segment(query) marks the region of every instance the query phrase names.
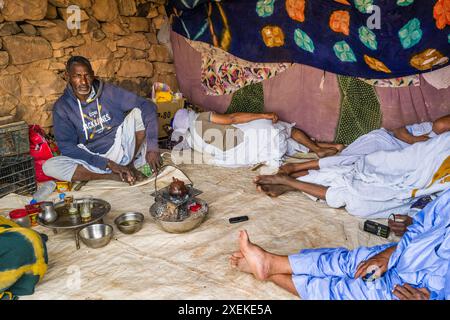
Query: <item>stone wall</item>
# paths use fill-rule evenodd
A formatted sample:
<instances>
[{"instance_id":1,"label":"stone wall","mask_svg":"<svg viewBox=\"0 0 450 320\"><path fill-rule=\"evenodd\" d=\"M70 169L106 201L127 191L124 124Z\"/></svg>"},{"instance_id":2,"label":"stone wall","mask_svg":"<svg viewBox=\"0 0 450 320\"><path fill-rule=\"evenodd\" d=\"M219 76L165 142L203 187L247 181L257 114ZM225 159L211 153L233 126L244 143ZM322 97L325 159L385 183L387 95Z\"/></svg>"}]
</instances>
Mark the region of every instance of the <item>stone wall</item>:
<instances>
[{"instance_id":1,"label":"stone wall","mask_svg":"<svg viewBox=\"0 0 450 320\"><path fill-rule=\"evenodd\" d=\"M52 105L62 93L66 84L64 77L65 63L71 55L82 55L90 59L96 73L100 78L120 85L143 96L149 96L153 82L158 81L165 82L176 90L177 86L168 35L168 20L164 7L165 0L0 0L0 120L13 117L17 120L24 120L31 124L38 124L46 128L52 127ZM80 29L72 28L74 12L67 8L72 5L77 5L80 9Z\"/></svg>"}]
</instances>

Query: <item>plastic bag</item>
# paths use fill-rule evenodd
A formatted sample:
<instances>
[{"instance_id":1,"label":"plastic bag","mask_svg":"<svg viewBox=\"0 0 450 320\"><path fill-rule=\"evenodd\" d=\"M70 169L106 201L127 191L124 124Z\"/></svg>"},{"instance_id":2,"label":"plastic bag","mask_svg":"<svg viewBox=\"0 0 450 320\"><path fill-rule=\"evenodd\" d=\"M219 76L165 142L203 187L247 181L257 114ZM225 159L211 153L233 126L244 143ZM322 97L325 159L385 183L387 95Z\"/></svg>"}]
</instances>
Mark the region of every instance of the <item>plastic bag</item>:
<instances>
[{"instance_id":1,"label":"plastic bag","mask_svg":"<svg viewBox=\"0 0 450 320\"><path fill-rule=\"evenodd\" d=\"M43 182L48 181L54 179L45 175L42 169L42 165L46 162L45 161L59 154L59 150L53 138L46 134L42 128L38 125L29 125L30 154L34 159L35 164L36 180L39 182Z\"/></svg>"}]
</instances>

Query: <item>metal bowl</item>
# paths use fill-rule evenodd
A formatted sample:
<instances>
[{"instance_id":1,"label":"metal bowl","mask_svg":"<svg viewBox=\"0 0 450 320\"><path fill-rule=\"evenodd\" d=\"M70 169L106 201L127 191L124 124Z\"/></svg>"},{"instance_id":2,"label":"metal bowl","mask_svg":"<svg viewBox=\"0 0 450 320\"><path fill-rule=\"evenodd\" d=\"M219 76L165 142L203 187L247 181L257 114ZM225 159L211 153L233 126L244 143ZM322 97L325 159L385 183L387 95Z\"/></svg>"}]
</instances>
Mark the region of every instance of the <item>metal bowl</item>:
<instances>
[{"instance_id":1,"label":"metal bowl","mask_svg":"<svg viewBox=\"0 0 450 320\"><path fill-rule=\"evenodd\" d=\"M128 234L132 234L138 232L142 228L144 220L144 216L142 213L136 212L126 212L117 217L114 221L114 222L119 230L123 233Z\"/></svg>"},{"instance_id":2,"label":"metal bowl","mask_svg":"<svg viewBox=\"0 0 450 320\"><path fill-rule=\"evenodd\" d=\"M113 226L106 224L92 224L80 230L78 234L81 239L86 246L93 248L98 248L106 246L110 241L112 237L113 233Z\"/></svg>"},{"instance_id":3,"label":"metal bowl","mask_svg":"<svg viewBox=\"0 0 450 320\"><path fill-rule=\"evenodd\" d=\"M208 204L203 200L195 198L196 202L200 203L202 206L202 210L196 213L191 215L187 218L181 221L166 221L159 218L159 214L160 208L158 208L159 203L155 203L149 208L150 215L157 224L165 231L171 233L182 233L190 231L196 228L201 225L208 213Z\"/></svg>"}]
</instances>

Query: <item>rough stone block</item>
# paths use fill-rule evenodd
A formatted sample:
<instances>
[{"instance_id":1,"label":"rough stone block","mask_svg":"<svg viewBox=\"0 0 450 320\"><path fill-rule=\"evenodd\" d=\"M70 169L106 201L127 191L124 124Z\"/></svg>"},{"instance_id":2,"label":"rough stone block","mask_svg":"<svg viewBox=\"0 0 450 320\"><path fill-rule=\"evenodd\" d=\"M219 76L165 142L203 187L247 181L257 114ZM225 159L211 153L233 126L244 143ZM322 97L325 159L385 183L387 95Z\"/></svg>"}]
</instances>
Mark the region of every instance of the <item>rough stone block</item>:
<instances>
[{"instance_id":1,"label":"rough stone block","mask_svg":"<svg viewBox=\"0 0 450 320\"><path fill-rule=\"evenodd\" d=\"M121 66L117 73L117 76L126 78L149 77L153 76L153 68L152 64L144 60L127 60L121 62Z\"/></svg>"},{"instance_id":2,"label":"rough stone block","mask_svg":"<svg viewBox=\"0 0 450 320\"><path fill-rule=\"evenodd\" d=\"M41 37L34 37L22 35L16 35L14 36L8 36L3 38L4 46L8 52L10 56L10 60L13 64L17 65L24 64L52 57L53 50L49 42L45 39Z\"/></svg>"}]
</instances>

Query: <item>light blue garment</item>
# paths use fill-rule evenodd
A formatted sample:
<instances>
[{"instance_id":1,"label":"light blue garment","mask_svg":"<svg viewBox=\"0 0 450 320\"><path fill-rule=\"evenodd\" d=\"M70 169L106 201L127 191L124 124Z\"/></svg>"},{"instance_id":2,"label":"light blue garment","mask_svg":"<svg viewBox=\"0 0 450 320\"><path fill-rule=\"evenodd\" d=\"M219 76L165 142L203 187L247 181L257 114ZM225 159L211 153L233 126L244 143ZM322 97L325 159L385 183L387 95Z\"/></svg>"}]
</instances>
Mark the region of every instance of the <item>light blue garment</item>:
<instances>
[{"instance_id":1,"label":"light blue garment","mask_svg":"<svg viewBox=\"0 0 450 320\"><path fill-rule=\"evenodd\" d=\"M449 262L449 266L447 272L445 288L445 300L450 300L450 260Z\"/></svg>"},{"instance_id":2,"label":"light blue garment","mask_svg":"<svg viewBox=\"0 0 450 320\"><path fill-rule=\"evenodd\" d=\"M365 282L360 278L354 279L358 264L395 244L393 243L372 247L361 247L351 251L344 248L302 250L298 254L290 255L289 259L293 272L292 279L301 299L318 299L329 300L358 299L383 300L398 299L391 293L395 285L407 283L418 288L426 287L431 293L430 299L450 299L450 270L449 266L450 254L450 190L447 190L415 216L414 221L397 245L396 249L389 260L388 271L380 278L372 282Z\"/></svg>"}]
</instances>

